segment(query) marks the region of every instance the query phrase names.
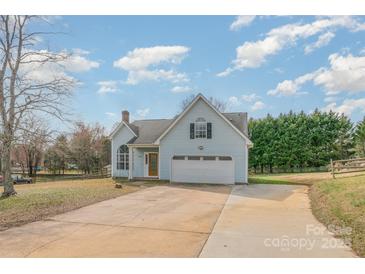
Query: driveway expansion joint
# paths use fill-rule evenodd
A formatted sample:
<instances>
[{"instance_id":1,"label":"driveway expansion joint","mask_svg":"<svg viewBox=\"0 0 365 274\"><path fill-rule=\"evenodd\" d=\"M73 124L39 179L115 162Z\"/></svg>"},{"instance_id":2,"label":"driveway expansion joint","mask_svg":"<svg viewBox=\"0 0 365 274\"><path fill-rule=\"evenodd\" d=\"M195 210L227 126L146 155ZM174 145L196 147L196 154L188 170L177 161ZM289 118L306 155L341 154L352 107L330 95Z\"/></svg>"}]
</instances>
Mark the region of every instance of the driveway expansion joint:
<instances>
[{"instance_id":1,"label":"driveway expansion joint","mask_svg":"<svg viewBox=\"0 0 365 274\"><path fill-rule=\"evenodd\" d=\"M121 225L115 224L105 224L97 223L85 222L71 221L52 219L47 219L47 221L51 221L65 223L76 224L89 225L102 226L109 227L128 228L144 229L148 230L165 231L172 232L189 233L204 234L210 234L211 232L194 231L190 230L167 229L158 228L142 226Z\"/></svg>"}]
</instances>

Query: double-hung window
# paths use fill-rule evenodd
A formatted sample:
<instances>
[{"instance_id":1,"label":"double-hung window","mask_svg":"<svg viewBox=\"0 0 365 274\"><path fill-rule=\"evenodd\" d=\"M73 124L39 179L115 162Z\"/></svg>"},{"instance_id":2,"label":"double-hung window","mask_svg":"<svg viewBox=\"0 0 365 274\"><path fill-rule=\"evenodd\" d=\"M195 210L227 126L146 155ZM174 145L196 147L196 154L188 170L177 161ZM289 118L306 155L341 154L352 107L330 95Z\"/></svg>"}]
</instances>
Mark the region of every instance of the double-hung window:
<instances>
[{"instance_id":1,"label":"double-hung window","mask_svg":"<svg viewBox=\"0 0 365 274\"><path fill-rule=\"evenodd\" d=\"M207 138L207 123L205 119L203 118L197 118L195 124L195 138Z\"/></svg>"}]
</instances>

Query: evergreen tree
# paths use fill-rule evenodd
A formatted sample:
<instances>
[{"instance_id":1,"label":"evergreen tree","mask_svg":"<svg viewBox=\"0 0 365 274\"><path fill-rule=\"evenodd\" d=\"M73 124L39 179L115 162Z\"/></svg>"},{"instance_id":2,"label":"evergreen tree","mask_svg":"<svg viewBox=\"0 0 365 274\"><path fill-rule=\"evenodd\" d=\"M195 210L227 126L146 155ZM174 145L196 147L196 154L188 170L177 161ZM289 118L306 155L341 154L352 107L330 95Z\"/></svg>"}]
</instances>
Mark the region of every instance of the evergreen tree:
<instances>
[{"instance_id":1,"label":"evergreen tree","mask_svg":"<svg viewBox=\"0 0 365 274\"><path fill-rule=\"evenodd\" d=\"M276 119L269 115L261 119L250 119L249 124L249 135L254 144L250 151L249 164L257 171L259 168L262 173L265 169L272 173L274 168L279 168L285 171L290 171L294 168L319 167L328 165L331 159L346 159L352 157L354 153L353 125L347 116L337 114L333 112L322 112L317 109L312 114L306 114L304 112L296 113L291 111L287 114L280 114ZM358 147L363 148L362 153L364 153L365 122L363 122L362 128L359 124L357 131L357 141Z\"/></svg>"},{"instance_id":2,"label":"evergreen tree","mask_svg":"<svg viewBox=\"0 0 365 274\"><path fill-rule=\"evenodd\" d=\"M354 139L356 146L356 151L357 155L361 157L365 157L365 116L362 121L357 124L354 135Z\"/></svg>"}]
</instances>

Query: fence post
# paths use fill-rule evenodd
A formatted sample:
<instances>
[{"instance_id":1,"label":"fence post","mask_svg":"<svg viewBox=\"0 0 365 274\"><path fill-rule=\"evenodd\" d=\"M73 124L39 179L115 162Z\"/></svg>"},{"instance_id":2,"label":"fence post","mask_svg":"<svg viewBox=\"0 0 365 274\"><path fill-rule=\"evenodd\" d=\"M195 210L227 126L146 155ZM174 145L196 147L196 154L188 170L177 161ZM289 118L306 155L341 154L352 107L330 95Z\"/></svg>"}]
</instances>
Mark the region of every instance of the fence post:
<instances>
[{"instance_id":1,"label":"fence post","mask_svg":"<svg viewBox=\"0 0 365 274\"><path fill-rule=\"evenodd\" d=\"M334 160L330 159L331 169L331 171L333 179L335 179L334 166L333 161Z\"/></svg>"}]
</instances>

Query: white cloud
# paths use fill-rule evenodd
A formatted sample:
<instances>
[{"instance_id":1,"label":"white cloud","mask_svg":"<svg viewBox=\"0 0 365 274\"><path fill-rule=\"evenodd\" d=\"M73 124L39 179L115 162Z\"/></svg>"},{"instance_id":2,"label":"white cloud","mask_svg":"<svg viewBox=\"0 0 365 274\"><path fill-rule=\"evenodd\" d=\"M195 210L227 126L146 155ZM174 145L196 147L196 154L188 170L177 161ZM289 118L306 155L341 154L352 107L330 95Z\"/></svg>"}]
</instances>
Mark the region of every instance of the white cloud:
<instances>
[{"instance_id":1,"label":"white cloud","mask_svg":"<svg viewBox=\"0 0 365 274\"><path fill-rule=\"evenodd\" d=\"M356 110L359 110L364 113L365 111L365 98L361 98L361 99L345 99L341 105L337 105L336 102L332 102L322 109L323 111L327 111L327 112L331 110L334 112L342 113L349 116Z\"/></svg>"},{"instance_id":2,"label":"white cloud","mask_svg":"<svg viewBox=\"0 0 365 274\"><path fill-rule=\"evenodd\" d=\"M90 60L86 58L85 53L80 55L80 52L67 52L66 50L57 53L46 50L39 50L37 51L30 51L26 58L22 59L23 63L21 67L21 76L24 80L33 82L33 84L41 84L49 83L55 80L60 80L60 79L71 82L76 82L76 80L70 73L78 72L79 73L87 71L98 67L99 63Z\"/></svg>"},{"instance_id":3,"label":"white cloud","mask_svg":"<svg viewBox=\"0 0 365 274\"><path fill-rule=\"evenodd\" d=\"M283 69L278 67L279 68L275 68L274 70L276 73L283 74L284 72L284 70Z\"/></svg>"},{"instance_id":4,"label":"white cloud","mask_svg":"<svg viewBox=\"0 0 365 274\"><path fill-rule=\"evenodd\" d=\"M250 94L245 94L241 96L242 100L246 102L252 102L259 99L261 97L257 95L258 94L252 93Z\"/></svg>"},{"instance_id":5,"label":"white cloud","mask_svg":"<svg viewBox=\"0 0 365 274\"><path fill-rule=\"evenodd\" d=\"M156 47L142 48L137 48L132 51L128 52L127 55L114 62L114 66L125 70L130 71L142 70L152 65L157 65L163 62L177 64L181 62L181 61L189 51L190 49L186 47L182 46L154 46Z\"/></svg>"},{"instance_id":6,"label":"white cloud","mask_svg":"<svg viewBox=\"0 0 365 274\"><path fill-rule=\"evenodd\" d=\"M329 44L331 40L335 37L335 34L332 32L327 32L319 36L317 41L313 43L306 46L304 50L306 55L312 52L316 49L320 48Z\"/></svg>"},{"instance_id":7,"label":"white cloud","mask_svg":"<svg viewBox=\"0 0 365 274\"><path fill-rule=\"evenodd\" d=\"M95 68L98 68L100 66L99 62L93 61L88 59L87 56L88 54L89 56L89 52L84 50L79 49L76 49L70 54L69 58L67 58L63 64L64 65L66 70L72 72L85 72Z\"/></svg>"},{"instance_id":8,"label":"white cloud","mask_svg":"<svg viewBox=\"0 0 365 274\"><path fill-rule=\"evenodd\" d=\"M293 81L291 80L285 80L278 84L276 88L267 92L268 95L275 96L289 96L306 94L306 92L300 92L299 90L301 86L302 85L313 78L313 74L309 73L299 77Z\"/></svg>"},{"instance_id":9,"label":"white cloud","mask_svg":"<svg viewBox=\"0 0 365 274\"><path fill-rule=\"evenodd\" d=\"M329 97L325 97L324 101L327 103L329 103L334 102L338 100L338 98L333 96L327 96Z\"/></svg>"},{"instance_id":10,"label":"white cloud","mask_svg":"<svg viewBox=\"0 0 365 274\"><path fill-rule=\"evenodd\" d=\"M250 93L252 94L246 94L239 97L235 96L232 96L228 98L228 107L236 107L241 105L244 103L250 103L251 105L251 109L254 111L262 109L266 106L265 105L262 101L259 100L260 96L259 96L254 93Z\"/></svg>"},{"instance_id":11,"label":"white cloud","mask_svg":"<svg viewBox=\"0 0 365 274\"><path fill-rule=\"evenodd\" d=\"M242 15L244 16L237 16L235 20L230 26L230 30L235 31L236 31L242 28L243 27L249 26L254 20L256 16L246 15Z\"/></svg>"},{"instance_id":12,"label":"white cloud","mask_svg":"<svg viewBox=\"0 0 365 274\"><path fill-rule=\"evenodd\" d=\"M186 86L176 86L172 88L171 91L173 93L186 93L192 91L192 89L190 87Z\"/></svg>"},{"instance_id":13,"label":"white cloud","mask_svg":"<svg viewBox=\"0 0 365 274\"><path fill-rule=\"evenodd\" d=\"M232 72L235 70L229 67L227 69L217 74L216 75L216 76L221 77L225 77L232 73Z\"/></svg>"},{"instance_id":14,"label":"white cloud","mask_svg":"<svg viewBox=\"0 0 365 274\"><path fill-rule=\"evenodd\" d=\"M321 68L313 72L301 76L294 80L286 80L278 84L274 90L267 91L269 95L293 95L298 94L298 90L307 82L313 82L314 85L321 86L325 89L327 96L332 96L341 92L357 93L365 91L365 56L354 56L350 54L343 56L336 53L329 56L330 68Z\"/></svg>"},{"instance_id":15,"label":"white cloud","mask_svg":"<svg viewBox=\"0 0 365 274\"><path fill-rule=\"evenodd\" d=\"M141 118L144 118L149 114L150 110L149 108L145 108L143 109L139 109L136 111L138 116Z\"/></svg>"},{"instance_id":16,"label":"white cloud","mask_svg":"<svg viewBox=\"0 0 365 274\"><path fill-rule=\"evenodd\" d=\"M360 92L365 91L365 56L361 56L357 57L350 54L346 56L342 56L338 54L333 54L329 56L330 65L330 69L320 69L313 80L315 85L319 85L324 87L328 94L336 94L342 91L346 91L352 93Z\"/></svg>"},{"instance_id":17,"label":"white cloud","mask_svg":"<svg viewBox=\"0 0 365 274\"><path fill-rule=\"evenodd\" d=\"M154 46L156 47L142 48L137 48L127 53L127 55L115 61L113 65L117 68L124 70L128 72L127 84L137 84L142 81L147 80L152 80L156 81L163 80L167 80L173 82L181 82L188 81L188 78L186 74L177 72L172 69L167 70L165 69L157 69L156 67L163 64L175 65L180 63L186 56L190 50L188 47L180 46Z\"/></svg>"},{"instance_id":18,"label":"white cloud","mask_svg":"<svg viewBox=\"0 0 365 274\"><path fill-rule=\"evenodd\" d=\"M232 96L228 98L228 105L232 107L241 105L241 103L238 97L234 96Z\"/></svg>"},{"instance_id":19,"label":"white cloud","mask_svg":"<svg viewBox=\"0 0 365 274\"><path fill-rule=\"evenodd\" d=\"M134 71L130 71L126 83L131 85L135 85L141 82L141 81L152 80L154 81L167 80L173 83L186 82L190 81L185 73L179 73L173 70L165 70L161 69L159 70L146 70Z\"/></svg>"},{"instance_id":20,"label":"white cloud","mask_svg":"<svg viewBox=\"0 0 365 274\"><path fill-rule=\"evenodd\" d=\"M46 50L41 50L37 51L34 51L34 53L28 55L23 61L24 62L21 67L20 70L21 77L26 81L29 81L40 85L44 84L49 83L58 79L64 79L68 81L72 82L76 81L68 72L64 65L64 63L67 61L63 60L64 54L62 53L56 53L50 52ZM50 59L55 61L49 62Z\"/></svg>"},{"instance_id":21,"label":"white cloud","mask_svg":"<svg viewBox=\"0 0 365 274\"><path fill-rule=\"evenodd\" d=\"M356 18L348 16L336 16L332 17L319 19L311 23L305 24L289 24L273 29L267 33L264 39L252 42L250 41L246 42L242 45L236 48L236 59L232 61L232 65L222 72L217 74L217 76L222 77L226 76L236 70L240 70L246 68L256 68L261 66L269 56L277 54L284 48L294 46L299 39L304 39L330 31L333 33L337 28L345 28L351 31L360 31L362 24Z\"/></svg>"},{"instance_id":22,"label":"white cloud","mask_svg":"<svg viewBox=\"0 0 365 274\"><path fill-rule=\"evenodd\" d=\"M98 89L97 93L101 94L112 93L116 93L114 92L118 91L118 85L117 81L99 81L97 84L99 85L99 89Z\"/></svg>"},{"instance_id":23,"label":"white cloud","mask_svg":"<svg viewBox=\"0 0 365 274\"><path fill-rule=\"evenodd\" d=\"M254 103L252 107L251 106L252 111L260 110L264 108L266 106L262 101L258 101Z\"/></svg>"},{"instance_id":24,"label":"white cloud","mask_svg":"<svg viewBox=\"0 0 365 274\"><path fill-rule=\"evenodd\" d=\"M110 112L105 112L105 115L109 116L107 117L110 118L114 118L116 115L116 113Z\"/></svg>"}]
</instances>

